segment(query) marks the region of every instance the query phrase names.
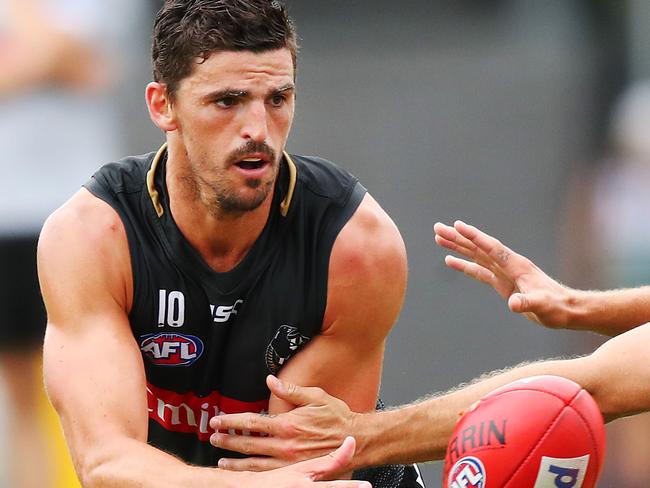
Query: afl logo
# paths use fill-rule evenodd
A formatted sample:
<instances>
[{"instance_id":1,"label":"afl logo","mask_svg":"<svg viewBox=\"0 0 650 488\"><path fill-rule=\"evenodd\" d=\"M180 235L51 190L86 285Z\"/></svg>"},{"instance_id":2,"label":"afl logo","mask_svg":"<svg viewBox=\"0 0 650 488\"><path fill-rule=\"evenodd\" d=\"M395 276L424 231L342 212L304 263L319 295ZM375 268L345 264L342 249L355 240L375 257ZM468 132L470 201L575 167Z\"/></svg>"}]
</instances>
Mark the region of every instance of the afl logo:
<instances>
[{"instance_id":1,"label":"afl logo","mask_svg":"<svg viewBox=\"0 0 650 488\"><path fill-rule=\"evenodd\" d=\"M482 463L477 457L465 457L457 461L451 469L449 474L447 488L484 488L486 485L486 476L485 469Z\"/></svg>"},{"instance_id":2,"label":"afl logo","mask_svg":"<svg viewBox=\"0 0 650 488\"><path fill-rule=\"evenodd\" d=\"M189 335L184 335L172 333L148 334L140 338L140 347L144 356L154 364L160 366L189 366L199 359L202 354L204 347L202 342L198 337Z\"/></svg>"}]
</instances>

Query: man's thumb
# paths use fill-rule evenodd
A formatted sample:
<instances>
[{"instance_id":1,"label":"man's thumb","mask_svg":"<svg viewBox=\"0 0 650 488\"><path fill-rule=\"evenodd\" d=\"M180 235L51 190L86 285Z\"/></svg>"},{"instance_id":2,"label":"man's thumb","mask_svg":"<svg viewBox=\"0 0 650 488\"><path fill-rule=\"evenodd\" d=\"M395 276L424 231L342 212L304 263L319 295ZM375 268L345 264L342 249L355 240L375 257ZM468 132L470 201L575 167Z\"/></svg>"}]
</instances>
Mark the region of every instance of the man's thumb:
<instances>
[{"instance_id":1,"label":"man's thumb","mask_svg":"<svg viewBox=\"0 0 650 488\"><path fill-rule=\"evenodd\" d=\"M510 296L508 302L509 309L513 312L517 313L521 313L529 311L530 305L528 298L524 295L520 293L517 293Z\"/></svg>"},{"instance_id":2,"label":"man's thumb","mask_svg":"<svg viewBox=\"0 0 650 488\"><path fill-rule=\"evenodd\" d=\"M317 398L316 394L310 392L310 390L316 390L316 388L309 388L303 387L290 383L284 382L272 375L267 375L267 385L273 394L279 398L295 406L303 406L314 402Z\"/></svg>"}]
</instances>

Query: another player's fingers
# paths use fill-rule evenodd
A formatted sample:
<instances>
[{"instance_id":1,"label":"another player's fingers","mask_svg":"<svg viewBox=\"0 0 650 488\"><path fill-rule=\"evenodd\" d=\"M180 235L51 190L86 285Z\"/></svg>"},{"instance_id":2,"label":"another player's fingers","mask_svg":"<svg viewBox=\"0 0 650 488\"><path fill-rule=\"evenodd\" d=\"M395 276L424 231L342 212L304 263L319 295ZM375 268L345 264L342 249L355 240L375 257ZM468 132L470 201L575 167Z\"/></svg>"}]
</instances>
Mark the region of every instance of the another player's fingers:
<instances>
[{"instance_id":1,"label":"another player's fingers","mask_svg":"<svg viewBox=\"0 0 650 488\"><path fill-rule=\"evenodd\" d=\"M339 448L327 455L300 463L301 468L311 472L314 480L326 479L335 473L342 472L351 463L356 447L356 440L352 437L347 437Z\"/></svg>"},{"instance_id":2,"label":"another player's fingers","mask_svg":"<svg viewBox=\"0 0 650 488\"><path fill-rule=\"evenodd\" d=\"M461 221L456 221L453 226L459 233L468 239L482 251L489 256L504 269L512 265L512 258L520 258L522 257L503 244L497 239L481 231L477 228Z\"/></svg>"},{"instance_id":3,"label":"another player's fingers","mask_svg":"<svg viewBox=\"0 0 650 488\"><path fill-rule=\"evenodd\" d=\"M475 263L471 262L451 256L445 256L445 262L447 266L455 270L463 273L479 281L483 282L492 286L496 286L496 278L494 273Z\"/></svg>"},{"instance_id":4,"label":"another player's fingers","mask_svg":"<svg viewBox=\"0 0 650 488\"><path fill-rule=\"evenodd\" d=\"M292 463L289 461L285 461L273 458L257 457L250 457L241 459L221 458L218 462L218 468L233 471L253 471L257 472L262 471L266 471L283 467Z\"/></svg>"},{"instance_id":5,"label":"another player's fingers","mask_svg":"<svg viewBox=\"0 0 650 488\"><path fill-rule=\"evenodd\" d=\"M237 431L249 433L251 432L267 434L271 436L276 434L275 429L276 425L273 418L265 415L250 413L243 413L239 414L232 414L216 416L211 419L209 424L212 429L223 432L228 431L232 432Z\"/></svg>"},{"instance_id":6,"label":"another player's fingers","mask_svg":"<svg viewBox=\"0 0 650 488\"><path fill-rule=\"evenodd\" d=\"M544 298L538 295L530 294L515 293L508 299L508 305L511 311L518 313L525 313L529 312L534 313L539 313L541 308L544 304Z\"/></svg>"},{"instance_id":7,"label":"another player's fingers","mask_svg":"<svg viewBox=\"0 0 650 488\"><path fill-rule=\"evenodd\" d=\"M435 235L434 239L437 244L442 247L458 253L472 259L474 253L470 250L458 245L454 242L444 238L439 235Z\"/></svg>"},{"instance_id":8,"label":"another player's fingers","mask_svg":"<svg viewBox=\"0 0 650 488\"><path fill-rule=\"evenodd\" d=\"M313 404L325 403L327 399L327 394L321 388L315 387L304 387L283 381L270 374L267 378L267 384L272 393L279 398L288 402L296 406L303 406Z\"/></svg>"},{"instance_id":9,"label":"another player's fingers","mask_svg":"<svg viewBox=\"0 0 650 488\"><path fill-rule=\"evenodd\" d=\"M468 251L472 251L476 250L476 245L472 241L461 234L453 227L440 223L436 223L434 226L434 231L436 236L448 241L452 242L458 246L467 249Z\"/></svg>"},{"instance_id":10,"label":"another player's fingers","mask_svg":"<svg viewBox=\"0 0 650 488\"><path fill-rule=\"evenodd\" d=\"M281 450L279 444L280 440L272 437L262 437L247 435L224 434L217 432L210 436L210 443L214 446L227 450L241 453L250 456L268 456L277 455Z\"/></svg>"}]
</instances>

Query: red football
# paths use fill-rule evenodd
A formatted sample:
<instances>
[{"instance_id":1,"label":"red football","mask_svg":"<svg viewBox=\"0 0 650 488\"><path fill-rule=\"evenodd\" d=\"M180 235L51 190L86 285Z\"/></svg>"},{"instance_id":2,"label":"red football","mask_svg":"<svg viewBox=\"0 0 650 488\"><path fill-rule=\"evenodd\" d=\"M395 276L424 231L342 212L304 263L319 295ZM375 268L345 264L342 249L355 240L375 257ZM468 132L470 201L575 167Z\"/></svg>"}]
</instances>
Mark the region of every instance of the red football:
<instances>
[{"instance_id":1,"label":"red football","mask_svg":"<svg viewBox=\"0 0 650 488\"><path fill-rule=\"evenodd\" d=\"M557 376L537 376L519 380L497 389L485 396L459 420L447 449L443 479L443 488L593 488L599 478L605 453L605 432L602 414L590 394L575 382Z\"/></svg>"}]
</instances>

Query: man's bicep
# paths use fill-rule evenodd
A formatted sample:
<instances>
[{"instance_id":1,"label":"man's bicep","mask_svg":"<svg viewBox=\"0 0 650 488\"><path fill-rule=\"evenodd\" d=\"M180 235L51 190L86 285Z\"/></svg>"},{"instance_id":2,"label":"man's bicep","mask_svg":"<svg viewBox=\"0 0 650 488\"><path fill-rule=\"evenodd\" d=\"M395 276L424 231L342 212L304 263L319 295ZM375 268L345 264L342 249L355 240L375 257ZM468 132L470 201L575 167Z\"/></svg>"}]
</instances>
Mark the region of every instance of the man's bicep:
<instances>
[{"instance_id":1,"label":"man's bicep","mask_svg":"<svg viewBox=\"0 0 650 488\"><path fill-rule=\"evenodd\" d=\"M368 411L374 408L377 398L384 350L383 341L372 348L357 348L351 342L330 336L317 336L281 370L278 376L285 381L306 386L319 386L329 393L345 401L353 411ZM289 410L294 407L273 396L269 405L269 412L274 414Z\"/></svg>"},{"instance_id":2,"label":"man's bicep","mask_svg":"<svg viewBox=\"0 0 650 488\"><path fill-rule=\"evenodd\" d=\"M328 301L321 332L281 370L280 377L294 383L307 386L318 386L345 401L354 411L366 411L374 408L378 392L386 337L397 318L403 302L406 283L406 255L403 242L395 225L371 197L367 194L357 211L338 236L331 254L328 282ZM272 398L270 409L277 408L281 403ZM292 408L285 404L283 410Z\"/></svg>"}]
</instances>

